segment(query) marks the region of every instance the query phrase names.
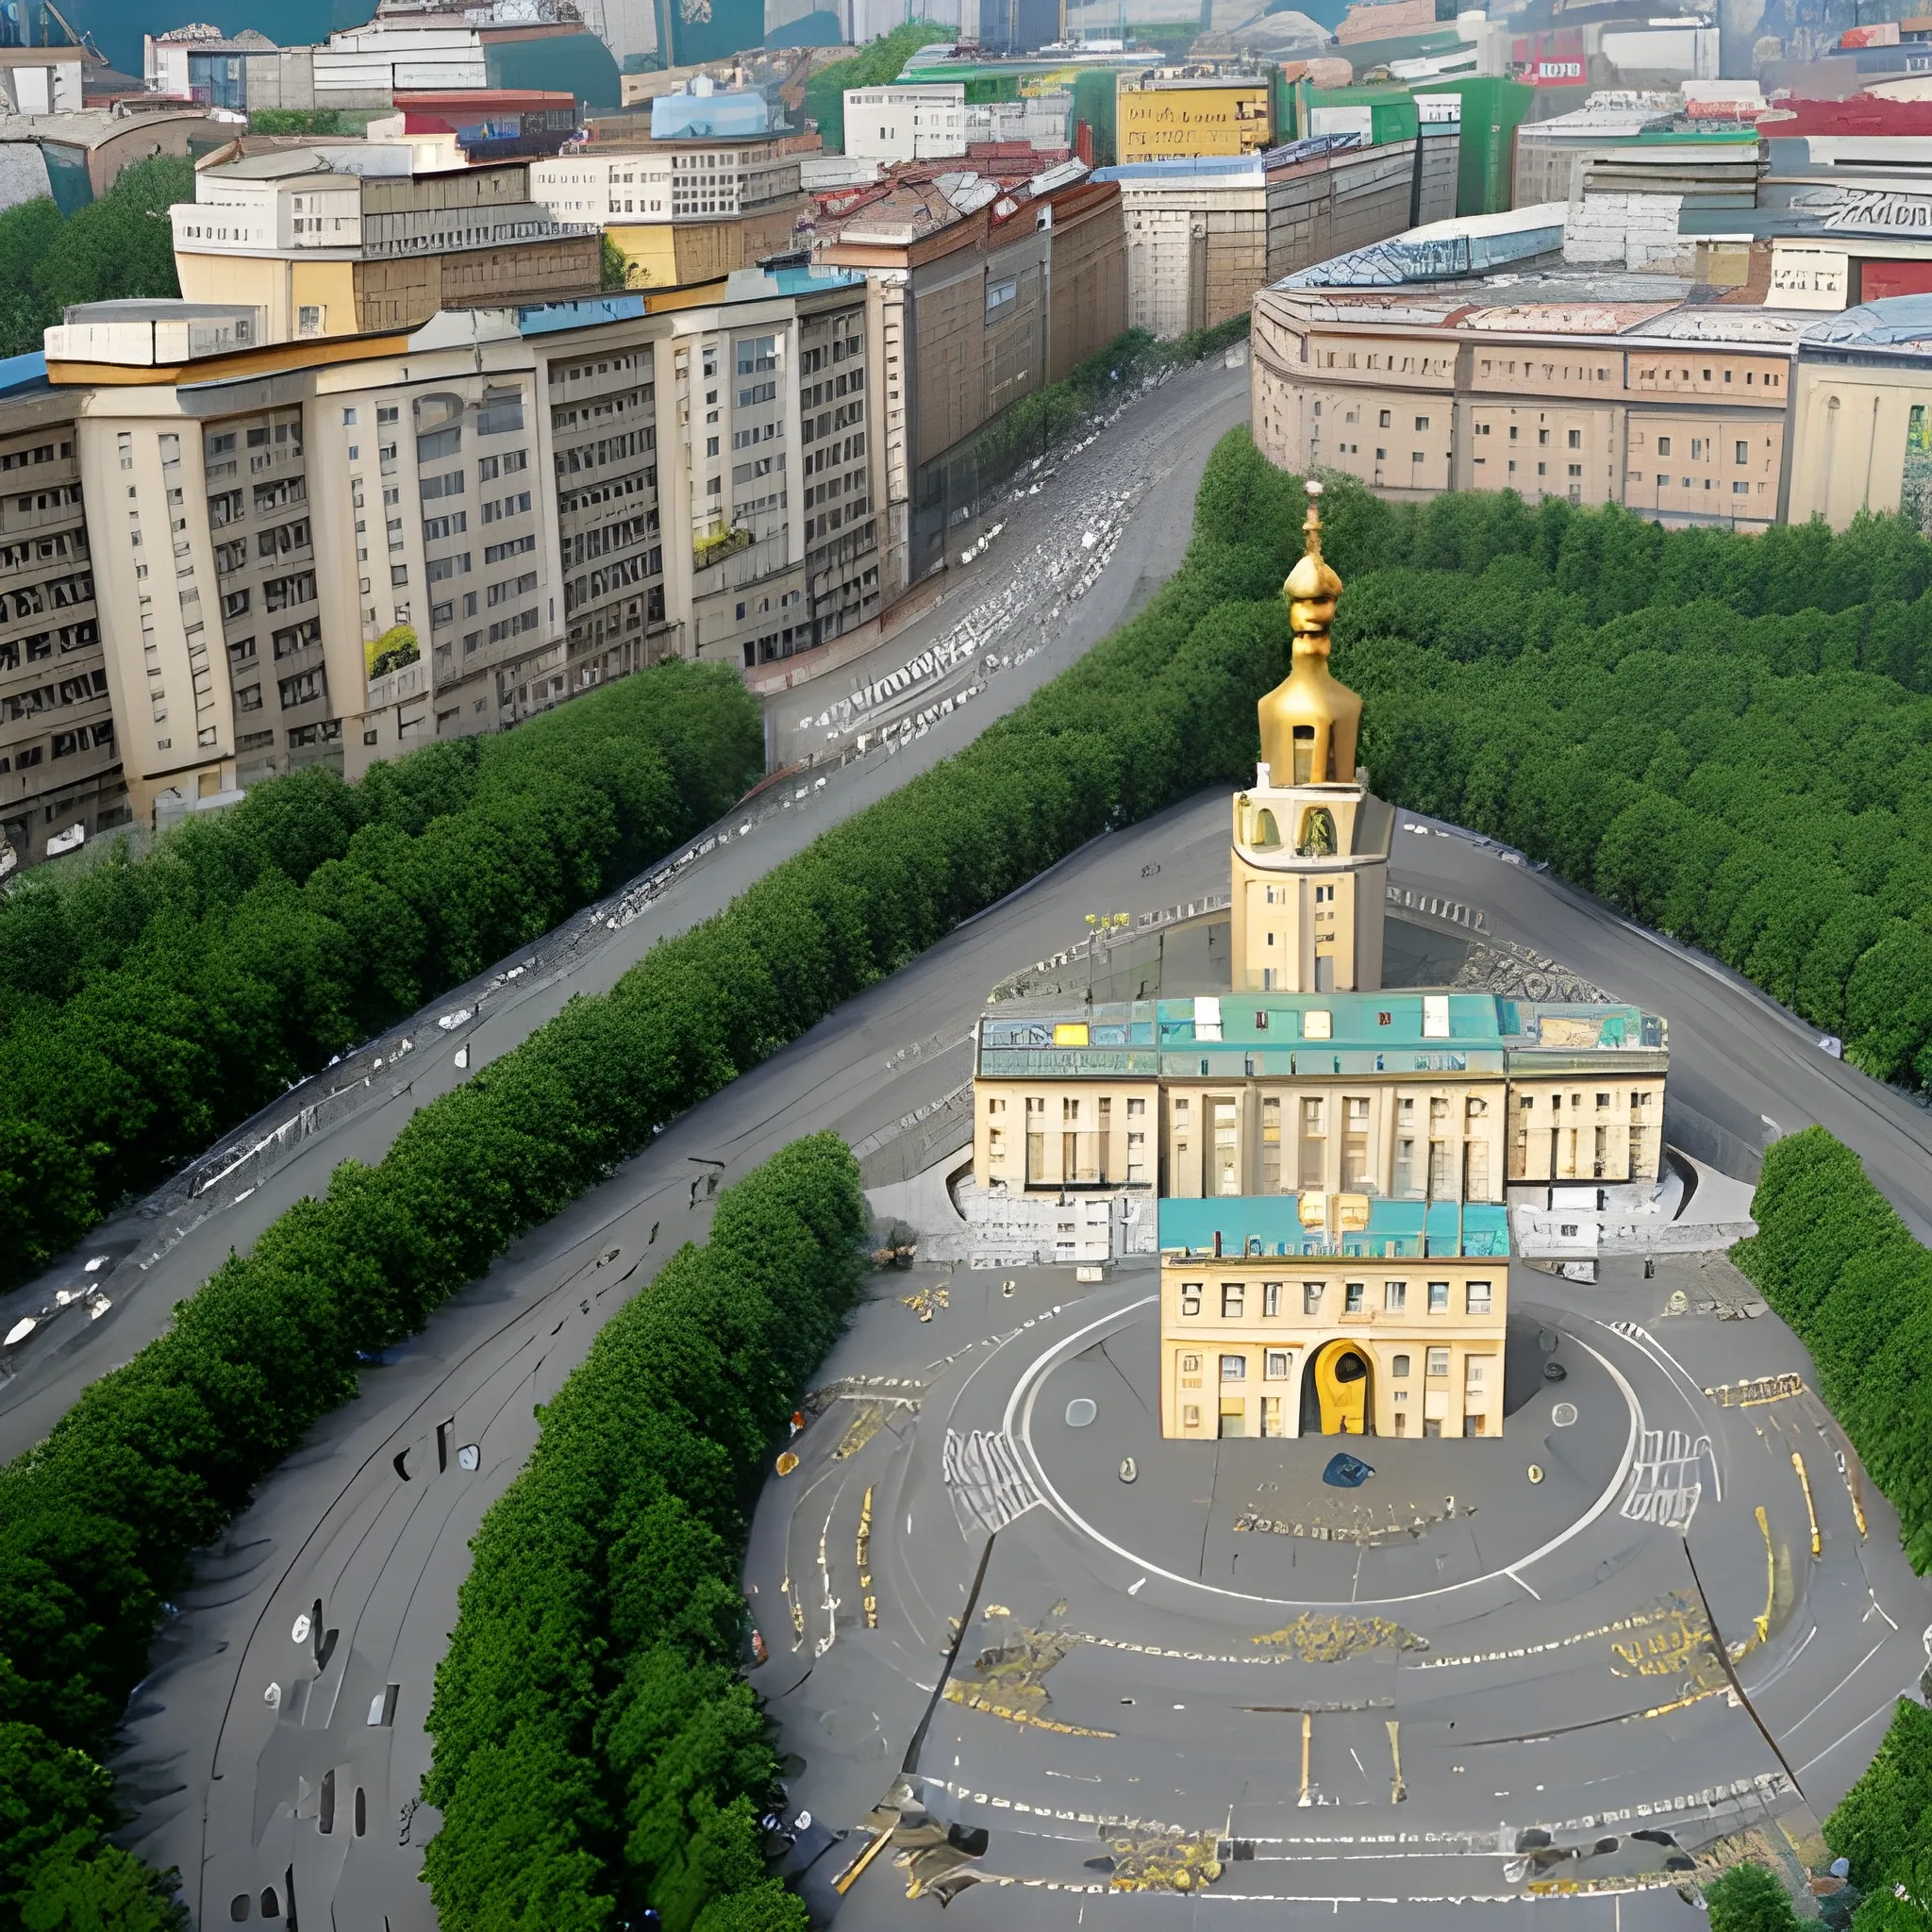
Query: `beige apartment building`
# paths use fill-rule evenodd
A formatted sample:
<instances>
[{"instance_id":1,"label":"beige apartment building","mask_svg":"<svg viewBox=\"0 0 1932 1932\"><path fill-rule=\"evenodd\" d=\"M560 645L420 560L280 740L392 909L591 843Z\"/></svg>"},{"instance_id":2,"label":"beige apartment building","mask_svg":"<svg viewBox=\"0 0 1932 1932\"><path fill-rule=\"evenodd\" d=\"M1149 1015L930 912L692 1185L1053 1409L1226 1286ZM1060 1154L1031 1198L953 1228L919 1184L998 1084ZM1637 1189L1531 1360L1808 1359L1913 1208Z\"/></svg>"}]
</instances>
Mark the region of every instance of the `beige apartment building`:
<instances>
[{"instance_id":1,"label":"beige apartment building","mask_svg":"<svg viewBox=\"0 0 1932 1932\"><path fill-rule=\"evenodd\" d=\"M0 566L0 812L18 864L131 818L147 826L229 803L252 783L319 761L355 779L373 762L434 740L496 729L671 654L750 666L807 649L876 615L881 604L867 287L857 275L794 270L737 275L653 308L642 295L444 313L421 329L267 343L259 308L175 302L92 305L47 333L49 380L0 400L0 484L22 486L0 502L0 532L19 531Z\"/></svg>"},{"instance_id":2,"label":"beige apartment building","mask_svg":"<svg viewBox=\"0 0 1932 1932\"><path fill-rule=\"evenodd\" d=\"M171 209L177 273L185 300L255 308L262 316L261 341L283 341L419 327L441 310L547 302L598 290L600 236L594 224L559 221L531 197L530 163L521 161L417 174L409 145L358 142L268 152L198 166L195 200Z\"/></svg>"},{"instance_id":3,"label":"beige apartment building","mask_svg":"<svg viewBox=\"0 0 1932 1932\"><path fill-rule=\"evenodd\" d=\"M869 355L879 378L874 391L873 433L881 464L876 483L888 576L895 585L918 579L941 560L956 491L967 497L976 486L972 440L998 411L1058 379L1127 327L1125 244L1118 188L1052 171L963 214L929 182L897 184L843 217L821 217L818 259L865 278L869 291Z\"/></svg>"},{"instance_id":4,"label":"beige apartment building","mask_svg":"<svg viewBox=\"0 0 1932 1932\"><path fill-rule=\"evenodd\" d=\"M529 164L529 192L558 223L598 225L626 258L630 287L663 288L703 282L794 249L795 230L809 206L800 188L800 163L781 136L653 141L628 128L629 116L592 121L591 144L577 151Z\"/></svg>"},{"instance_id":5,"label":"beige apartment building","mask_svg":"<svg viewBox=\"0 0 1932 1932\"><path fill-rule=\"evenodd\" d=\"M0 398L0 875L72 848L96 831L125 822L128 812L101 638L92 544L76 452L77 398L36 378Z\"/></svg>"},{"instance_id":6,"label":"beige apartment building","mask_svg":"<svg viewBox=\"0 0 1932 1932\"><path fill-rule=\"evenodd\" d=\"M1591 295L1591 278L1549 276L1532 298L1499 303L1488 288L1375 290L1267 289L1256 299L1251 386L1256 440L1274 460L1287 469L1335 468L1396 499L1420 499L1446 489L1514 489L1533 503L1551 496L1589 505L1614 502L1676 522L1719 522L1757 529L1782 519L1789 406L1799 335L1810 317L1750 307L1629 299L1635 277L1621 277L1615 300Z\"/></svg>"}]
</instances>

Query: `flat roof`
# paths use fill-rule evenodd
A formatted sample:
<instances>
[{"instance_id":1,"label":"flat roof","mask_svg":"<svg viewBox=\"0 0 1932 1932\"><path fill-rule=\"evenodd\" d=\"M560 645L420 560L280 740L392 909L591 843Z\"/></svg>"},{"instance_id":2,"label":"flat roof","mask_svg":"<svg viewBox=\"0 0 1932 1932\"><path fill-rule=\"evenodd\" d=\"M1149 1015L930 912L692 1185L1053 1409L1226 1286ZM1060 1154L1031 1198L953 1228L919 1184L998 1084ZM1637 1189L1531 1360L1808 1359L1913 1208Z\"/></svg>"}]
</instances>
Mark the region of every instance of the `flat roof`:
<instances>
[{"instance_id":1,"label":"flat roof","mask_svg":"<svg viewBox=\"0 0 1932 1932\"><path fill-rule=\"evenodd\" d=\"M1163 1257L1214 1261L1281 1257L1442 1258L1507 1258L1510 1252L1507 1208L1500 1204L1412 1201L1368 1197L1368 1227L1332 1235L1302 1225L1298 1195L1274 1195L1160 1199L1158 1204L1158 1241Z\"/></svg>"},{"instance_id":2,"label":"flat roof","mask_svg":"<svg viewBox=\"0 0 1932 1932\"><path fill-rule=\"evenodd\" d=\"M1662 1022L1631 1004L1539 1002L1477 991L1407 989L1364 992L1303 993L1247 991L1086 1005L1074 997L1004 1002L982 1014L981 1047L1074 1046L1108 1047L1218 1045L1261 1050L1307 1045L1320 1052L1428 1051L1455 1045L1605 1051L1662 1045Z\"/></svg>"}]
</instances>

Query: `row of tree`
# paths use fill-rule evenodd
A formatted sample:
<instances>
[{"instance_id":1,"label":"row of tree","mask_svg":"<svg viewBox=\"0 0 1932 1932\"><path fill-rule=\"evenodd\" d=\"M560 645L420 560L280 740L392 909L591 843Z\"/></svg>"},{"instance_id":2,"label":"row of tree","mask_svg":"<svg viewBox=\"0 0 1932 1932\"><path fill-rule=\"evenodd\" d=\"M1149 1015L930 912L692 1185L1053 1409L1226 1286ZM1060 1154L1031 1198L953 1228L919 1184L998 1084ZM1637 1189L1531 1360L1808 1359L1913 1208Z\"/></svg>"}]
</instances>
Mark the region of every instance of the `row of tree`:
<instances>
[{"instance_id":1,"label":"row of tree","mask_svg":"<svg viewBox=\"0 0 1932 1932\"><path fill-rule=\"evenodd\" d=\"M0 211L0 357L41 351L45 330L60 322L65 306L94 301L179 296L168 208L195 199L192 165L186 158L157 157L124 169L105 195L64 219L53 199L42 196Z\"/></svg>"},{"instance_id":2,"label":"row of tree","mask_svg":"<svg viewBox=\"0 0 1932 1932\"><path fill-rule=\"evenodd\" d=\"M1250 769L1258 748L1255 700L1285 671L1286 614L1276 592L1294 545L1291 488L1239 432L1217 448L1200 491L1195 537L1183 568L1134 620L971 746L785 862L713 920L656 947L605 996L579 998L523 1044L417 1114L376 1167L344 1162L323 1199L299 1202L178 1307L172 1330L89 1388L39 1448L0 1472L0 1722L21 1724L44 1761L74 1746L101 1755L145 1663L158 1607L189 1580L192 1560L318 1417L355 1394L358 1357L404 1339L516 1238L604 1177L670 1120L1097 833ZM119 1881L84 1833L60 1856L42 1854L17 1890ZM0 1807L0 1873L18 1868L21 1827ZM735 1480L723 1456L711 1467L723 1495Z\"/></svg>"},{"instance_id":3,"label":"row of tree","mask_svg":"<svg viewBox=\"0 0 1932 1932\"><path fill-rule=\"evenodd\" d=\"M229 812L191 820L142 861L110 861L68 879L29 874L0 906L0 1286L26 1277L82 1236L125 1193L140 1193L304 1075L555 924L725 811L763 768L758 706L729 669L670 662L505 733L435 744L374 769L354 788L320 768L264 783Z\"/></svg>"},{"instance_id":4,"label":"row of tree","mask_svg":"<svg viewBox=\"0 0 1932 1932\"><path fill-rule=\"evenodd\" d=\"M1932 548L1891 519L1865 519L1842 539L1810 526L1748 540L1705 531L1662 533L1620 513L1550 505L1533 515L1512 497L1452 498L1399 513L1355 488L1337 488L1326 500L1333 555L1349 577L1338 622L1337 672L1365 695L1364 757L1376 785L1398 802L1503 839L1641 919L1724 959L1824 1031L1843 1037L1848 1057L1874 1076L1915 1088L1932 1085L1932 699L1919 694L1918 628L1932 639L1932 593L1907 605L1873 593ZM1582 548L1599 559L1626 542L1652 556L1657 582L1675 581L1679 539L1719 582L1731 546L1808 545L1813 579L1863 597L1839 609L1748 610L1777 587L1762 555L1755 591L1731 570L1739 608L1711 597L1606 615L1618 600L1599 578L1567 584L1566 555ZM1457 537L1465 569L1385 562L1380 543L1409 557L1427 548L1431 512Z\"/></svg>"},{"instance_id":5,"label":"row of tree","mask_svg":"<svg viewBox=\"0 0 1932 1932\"><path fill-rule=\"evenodd\" d=\"M758 1702L738 1672L749 1634L740 1581L747 1501L769 1449L858 1291L866 1215L856 1160L834 1134L795 1142L720 1196L708 1245L685 1247L601 1332L588 1358L546 1407L531 1463L483 1520L427 1724L436 1747L424 1795L444 1814L425 1863L443 1927L527 1924L576 1932L657 1907L669 1932L804 1932L804 1909L765 1874L759 1817L776 1794L776 1765Z\"/></svg>"},{"instance_id":6,"label":"row of tree","mask_svg":"<svg viewBox=\"0 0 1932 1932\"><path fill-rule=\"evenodd\" d=\"M1713 525L1669 530L1618 506L1587 508L1552 497L1533 508L1513 491L1446 492L1425 502L1386 503L1351 479L1337 478L1324 507L1327 551L1345 580L1366 570L1399 567L1479 576L1501 558L1520 558L1538 566L1541 583L1582 599L1581 612L1591 625L1644 610L1659 613L1667 631L1685 608L1709 598L1744 616L1844 613L1856 607L1915 606L1932 587L1932 544L1902 515L1860 513L1844 532L1834 533L1821 519L1749 536ZM1914 640L1932 630L1932 613L1920 613L1911 625Z\"/></svg>"},{"instance_id":7,"label":"row of tree","mask_svg":"<svg viewBox=\"0 0 1932 1932\"><path fill-rule=\"evenodd\" d=\"M1752 1212L1759 1231L1731 1250L1734 1261L1807 1345L1817 1370L1820 1393L1898 1514L1907 1553L1917 1572L1932 1570L1932 1258L1866 1175L1856 1155L1819 1127L1778 1141L1767 1153ZM1832 1851L1850 1860L1852 1881L1866 1897L1854 1921L1860 1932L1922 1932L1932 1921L1932 1710L1903 1697L1875 1759L1824 1824Z\"/></svg>"}]
</instances>

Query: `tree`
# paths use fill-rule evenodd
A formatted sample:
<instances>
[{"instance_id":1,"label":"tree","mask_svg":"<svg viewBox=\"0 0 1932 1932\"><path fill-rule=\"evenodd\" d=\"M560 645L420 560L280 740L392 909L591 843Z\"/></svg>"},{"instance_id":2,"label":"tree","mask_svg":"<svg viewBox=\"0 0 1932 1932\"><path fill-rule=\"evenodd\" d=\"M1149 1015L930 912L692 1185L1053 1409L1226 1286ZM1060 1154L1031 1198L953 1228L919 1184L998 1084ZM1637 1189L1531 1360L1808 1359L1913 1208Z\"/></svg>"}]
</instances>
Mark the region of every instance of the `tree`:
<instances>
[{"instance_id":1,"label":"tree","mask_svg":"<svg viewBox=\"0 0 1932 1932\"><path fill-rule=\"evenodd\" d=\"M1753 1863L1740 1863L1731 1867L1704 1889L1712 1932L1800 1932L1799 1921L1783 1882L1766 1867Z\"/></svg>"},{"instance_id":2,"label":"tree","mask_svg":"<svg viewBox=\"0 0 1932 1932\"><path fill-rule=\"evenodd\" d=\"M635 271L637 279L645 279L641 265L634 263L606 229L600 236L599 288L605 291L622 291L631 286Z\"/></svg>"}]
</instances>

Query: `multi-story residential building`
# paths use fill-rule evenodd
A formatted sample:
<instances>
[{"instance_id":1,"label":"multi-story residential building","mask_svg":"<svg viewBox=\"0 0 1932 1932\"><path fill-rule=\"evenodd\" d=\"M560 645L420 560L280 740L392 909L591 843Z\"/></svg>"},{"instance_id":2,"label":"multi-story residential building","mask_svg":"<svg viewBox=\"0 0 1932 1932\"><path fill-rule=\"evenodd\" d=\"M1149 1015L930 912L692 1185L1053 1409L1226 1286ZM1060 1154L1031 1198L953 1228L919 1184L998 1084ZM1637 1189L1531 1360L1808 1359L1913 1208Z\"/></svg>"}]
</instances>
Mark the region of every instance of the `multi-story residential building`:
<instances>
[{"instance_id":1,"label":"multi-story residential building","mask_svg":"<svg viewBox=\"0 0 1932 1932\"><path fill-rule=\"evenodd\" d=\"M0 874L71 848L96 831L124 822L128 813L100 631L91 542L75 447L77 395L51 388L39 369L24 372L16 364L0 372Z\"/></svg>"},{"instance_id":2,"label":"multi-story residential building","mask_svg":"<svg viewBox=\"0 0 1932 1932\"><path fill-rule=\"evenodd\" d=\"M1318 136L1263 152L1130 163L1097 173L1121 186L1128 242L1129 323L1165 338L1218 325L1246 310L1257 289L1339 251L1371 243L1455 211L1460 124L1429 122L1414 139L1360 147L1357 136Z\"/></svg>"},{"instance_id":3,"label":"multi-story residential building","mask_svg":"<svg viewBox=\"0 0 1932 1932\"><path fill-rule=\"evenodd\" d=\"M1021 1196L1124 1195L1124 1214L1155 1209L1161 1274L1159 1338L1162 1435L1182 1440L1309 1432L1485 1436L1502 1432L1509 1241L1506 1191L1578 1181L1600 1187L1654 1187L1659 1172L1667 1054L1663 1021L1629 1006L1540 1003L1481 991L1383 988L1380 904L1366 917L1357 889L1380 894L1387 841L1348 836L1351 822L1390 817L1353 761L1361 703L1328 673L1329 627L1342 584L1320 554L1320 520L1309 510L1307 553L1284 586L1293 635L1291 672L1259 705L1263 761L1234 805L1230 942L1199 950L1224 962L1217 982L1170 986L1155 960L1156 995L1117 1000L1040 995L998 1003L978 1023L973 1174L978 1190ZM1329 936L1330 970L1322 972L1324 913L1352 929Z\"/></svg>"},{"instance_id":4,"label":"multi-story residential building","mask_svg":"<svg viewBox=\"0 0 1932 1932\"><path fill-rule=\"evenodd\" d=\"M500 727L669 654L754 666L809 649L877 615L881 603L866 285L855 275L791 269L734 275L694 304L686 291L656 311L642 294L444 315L424 329L285 343L262 343L259 309L179 303L95 305L48 333L49 384L0 400L0 464L21 422L21 467L43 461L33 495L0 502L0 526L34 532L22 550L17 647L0 631L0 734L12 843L24 859L43 857L50 802L89 832L124 811L150 824L313 761L351 776L417 743ZM66 706L58 744L25 722ZM57 800L31 772L60 762ZM100 506L90 530L82 512L82 478ZM58 609L43 637L24 620Z\"/></svg>"},{"instance_id":5,"label":"multi-story residential building","mask_svg":"<svg viewBox=\"0 0 1932 1932\"><path fill-rule=\"evenodd\" d=\"M874 361L884 378L875 399L891 582L916 579L939 563L953 519L982 487L972 441L993 415L1058 377L1116 338L1126 327L1124 247L1118 189L1091 181L1078 162L1033 175L972 178L953 194L919 168L859 195L849 213L820 217L820 259L864 275L874 291Z\"/></svg>"},{"instance_id":6,"label":"multi-story residential building","mask_svg":"<svg viewBox=\"0 0 1932 1932\"><path fill-rule=\"evenodd\" d=\"M600 242L593 224L560 222L530 196L528 163L512 162L417 175L407 144L341 143L251 156L196 172L196 200L172 208L176 265L185 299L199 303L244 303L263 311L267 341L283 341L420 326L440 310L551 300L597 290Z\"/></svg>"},{"instance_id":7,"label":"multi-story residential building","mask_svg":"<svg viewBox=\"0 0 1932 1932\"><path fill-rule=\"evenodd\" d=\"M801 192L798 158L769 125L763 95L667 95L653 102L649 124L641 114L592 119L590 144L531 167L531 192L559 222L598 224L627 260L629 287L665 287L707 280L791 251L808 205ZM695 101L743 104L741 131L712 135L711 125L663 111Z\"/></svg>"}]
</instances>

